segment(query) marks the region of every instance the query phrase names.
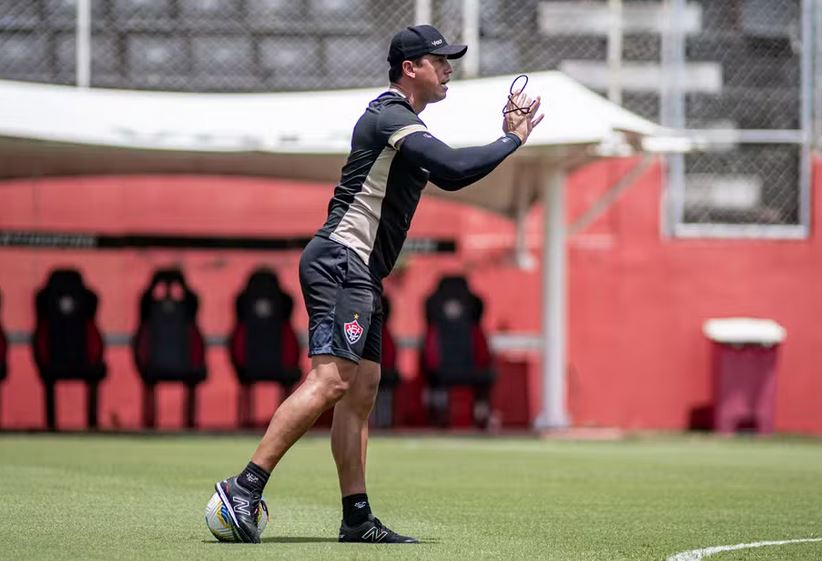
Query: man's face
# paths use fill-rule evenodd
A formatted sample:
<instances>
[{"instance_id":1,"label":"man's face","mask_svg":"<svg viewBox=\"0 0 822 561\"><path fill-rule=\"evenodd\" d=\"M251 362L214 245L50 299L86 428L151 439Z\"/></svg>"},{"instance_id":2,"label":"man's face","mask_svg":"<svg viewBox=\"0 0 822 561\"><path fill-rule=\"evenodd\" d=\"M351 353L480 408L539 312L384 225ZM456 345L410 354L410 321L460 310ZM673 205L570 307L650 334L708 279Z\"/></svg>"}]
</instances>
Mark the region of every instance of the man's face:
<instances>
[{"instance_id":1,"label":"man's face","mask_svg":"<svg viewBox=\"0 0 822 561\"><path fill-rule=\"evenodd\" d=\"M446 97L447 89L447 85L453 70L446 56L429 54L422 57L419 62L414 68L416 75L415 81L420 89L418 90L427 103L432 103L440 101Z\"/></svg>"}]
</instances>

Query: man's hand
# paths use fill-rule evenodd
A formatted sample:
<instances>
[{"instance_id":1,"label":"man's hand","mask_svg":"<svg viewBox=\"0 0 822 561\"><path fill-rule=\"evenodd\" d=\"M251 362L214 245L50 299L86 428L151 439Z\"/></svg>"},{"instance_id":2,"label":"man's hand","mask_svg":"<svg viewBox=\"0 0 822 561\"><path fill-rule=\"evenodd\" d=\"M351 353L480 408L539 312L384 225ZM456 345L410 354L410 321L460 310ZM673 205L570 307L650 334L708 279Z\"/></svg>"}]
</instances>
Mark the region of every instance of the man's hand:
<instances>
[{"instance_id":1,"label":"man's hand","mask_svg":"<svg viewBox=\"0 0 822 561\"><path fill-rule=\"evenodd\" d=\"M541 103L541 97L537 96L535 100L520 91L509 98L504 117L502 129L506 133L512 133L518 136L524 145L531 132L542 120L544 115L538 113Z\"/></svg>"}]
</instances>

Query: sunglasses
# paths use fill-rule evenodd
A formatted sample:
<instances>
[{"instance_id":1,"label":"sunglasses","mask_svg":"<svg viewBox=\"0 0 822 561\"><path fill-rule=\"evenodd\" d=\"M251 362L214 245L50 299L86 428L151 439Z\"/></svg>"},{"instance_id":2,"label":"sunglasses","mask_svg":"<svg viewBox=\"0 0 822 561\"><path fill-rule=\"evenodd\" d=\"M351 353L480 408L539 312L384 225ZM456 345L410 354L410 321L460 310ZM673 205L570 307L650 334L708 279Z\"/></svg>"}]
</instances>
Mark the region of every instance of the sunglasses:
<instances>
[{"instance_id":1,"label":"sunglasses","mask_svg":"<svg viewBox=\"0 0 822 561\"><path fill-rule=\"evenodd\" d=\"M535 99L526 107L519 107L514 101L515 96L523 92L528 83L529 79L526 74L521 74L513 80L509 89L508 102L502 111L503 116L513 112L518 111L524 114L529 114L536 103ZM518 85L522 79L523 81L521 86Z\"/></svg>"}]
</instances>

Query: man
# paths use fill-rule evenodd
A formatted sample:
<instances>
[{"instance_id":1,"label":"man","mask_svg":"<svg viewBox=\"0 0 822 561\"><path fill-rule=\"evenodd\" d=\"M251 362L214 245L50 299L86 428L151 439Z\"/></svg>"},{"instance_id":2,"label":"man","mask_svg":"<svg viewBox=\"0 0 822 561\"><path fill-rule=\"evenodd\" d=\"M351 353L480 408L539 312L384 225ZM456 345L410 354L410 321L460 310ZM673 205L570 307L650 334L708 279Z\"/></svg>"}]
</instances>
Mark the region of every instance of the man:
<instances>
[{"instance_id":1,"label":"man","mask_svg":"<svg viewBox=\"0 0 822 561\"><path fill-rule=\"evenodd\" d=\"M540 102L521 93L509 99L502 127L505 135L489 145L454 150L432 136L418 116L428 104L445 99L452 70L449 60L465 55L466 45L449 45L438 31L427 24L403 29L393 37L388 55L390 88L371 102L353 130L352 148L330 203L327 221L304 250L300 264L300 280L309 318L309 352L313 365L303 384L277 409L253 457L243 472L215 485L243 542L259 542L254 514L269 475L289 448L311 427L322 412L334 406L331 445L338 472L343 511L339 542L417 543L416 539L393 532L372 515L366 491L365 474L368 417L377 393L380 376L381 330L381 280L390 273L402 246L418 202L427 180L447 190L457 190L481 179L521 145L543 117L537 114Z\"/></svg>"}]
</instances>

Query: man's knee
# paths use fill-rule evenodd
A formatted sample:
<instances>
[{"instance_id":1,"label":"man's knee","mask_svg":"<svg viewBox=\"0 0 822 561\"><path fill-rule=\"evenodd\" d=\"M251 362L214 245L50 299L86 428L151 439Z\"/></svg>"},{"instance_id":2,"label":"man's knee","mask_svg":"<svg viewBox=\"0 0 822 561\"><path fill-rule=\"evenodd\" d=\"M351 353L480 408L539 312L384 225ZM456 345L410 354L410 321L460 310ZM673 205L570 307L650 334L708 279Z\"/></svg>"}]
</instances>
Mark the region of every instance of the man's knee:
<instances>
[{"instance_id":1,"label":"man's knee","mask_svg":"<svg viewBox=\"0 0 822 561\"><path fill-rule=\"evenodd\" d=\"M372 362L364 360L359 365L356 381L351 388L346 399L351 402L355 408L367 415L372 408L379 390L380 372L379 365Z\"/></svg>"},{"instance_id":2,"label":"man's knee","mask_svg":"<svg viewBox=\"0 0 822 561\"><path fill-rule=\"evenodd\" d=\"M356 373L356 365L342 359L333 359L315 365L313 372L314 382L319 392L323 399L329 406L334 404L344 397L351 387L352 381Z\"/></svg>"},{"instance_id":3,"label":"man's knee","mask_svg":"<svg viewBox=\"0 0 822 561\"><path fill-rule=\"evenodd\" d=\"M344 397L350 387L350 382L339 378L333 378L329 377L324 379L320 382L325 400L330 404L334 404Z\"/></svg>"},{"instance_id":4,"label":"man's knee","mask_svg":"<svg viewBox=\"0 0 822 561\"><path fill-rule=\"evenodd\" d=\"M363 376L362 379L357 379L357 386L358 394L364 399L374 399L376 396L379 389L379 377L367 377Z\"/></svg>"}]
</instances>

